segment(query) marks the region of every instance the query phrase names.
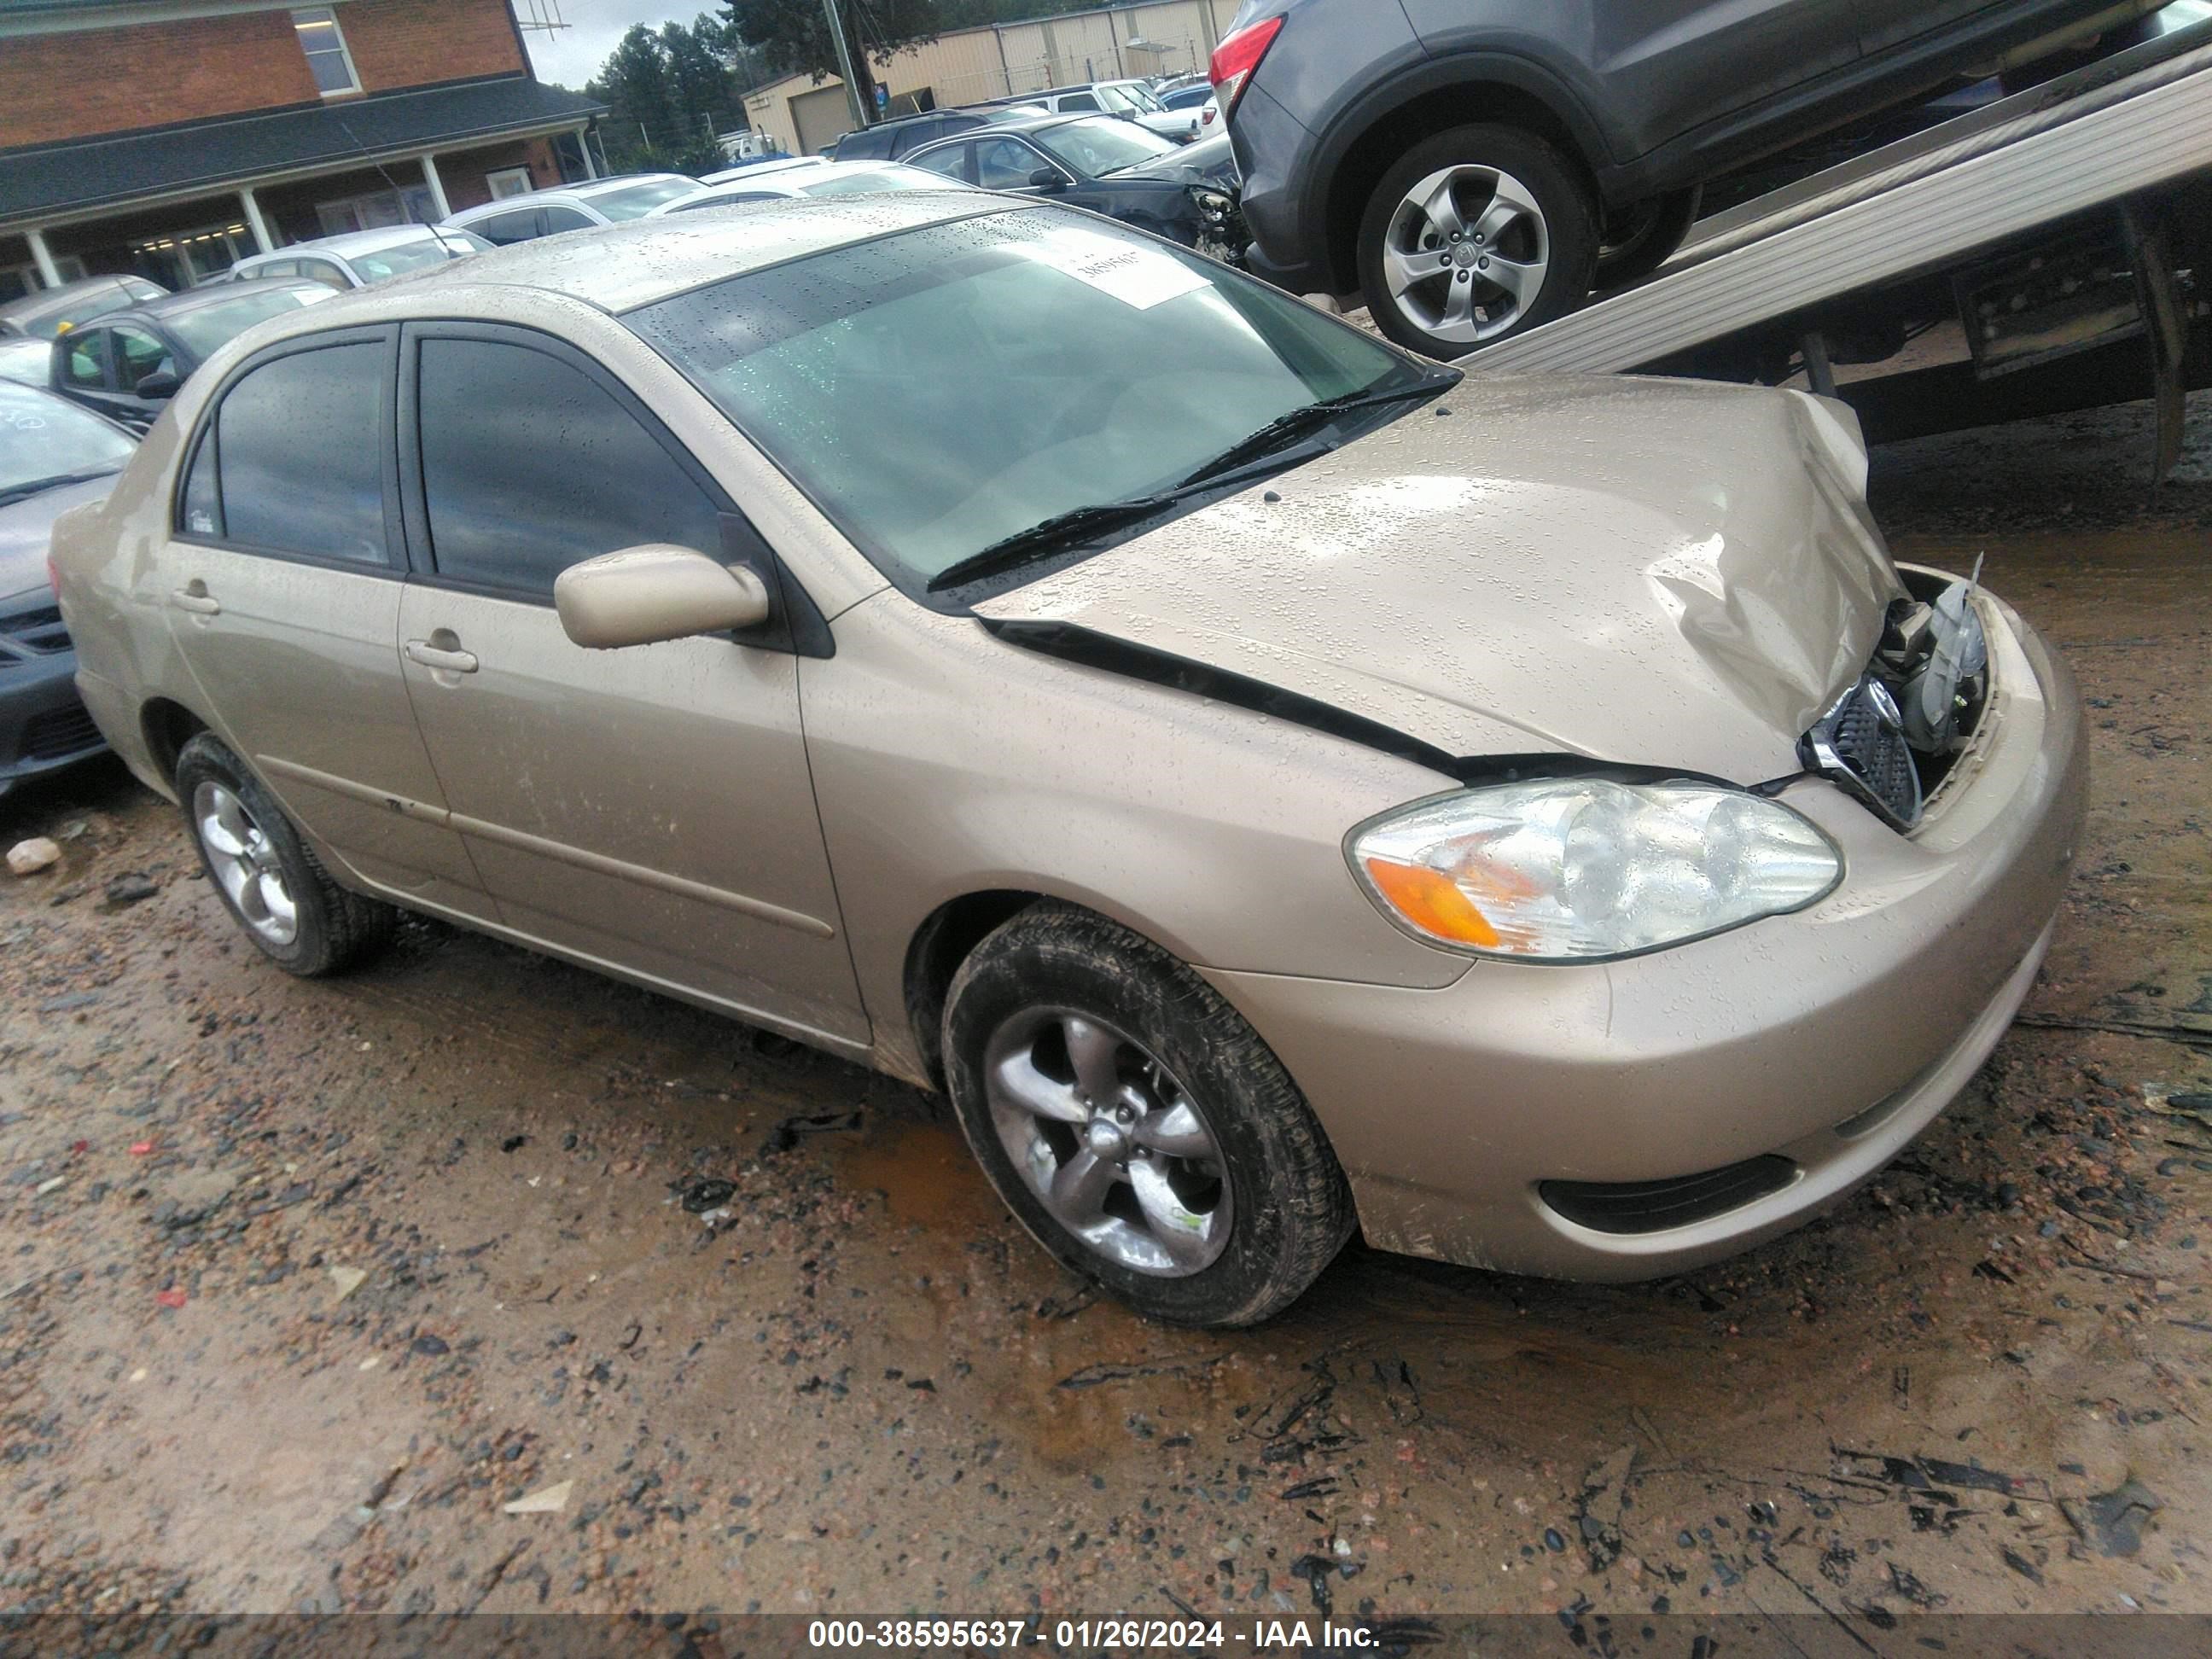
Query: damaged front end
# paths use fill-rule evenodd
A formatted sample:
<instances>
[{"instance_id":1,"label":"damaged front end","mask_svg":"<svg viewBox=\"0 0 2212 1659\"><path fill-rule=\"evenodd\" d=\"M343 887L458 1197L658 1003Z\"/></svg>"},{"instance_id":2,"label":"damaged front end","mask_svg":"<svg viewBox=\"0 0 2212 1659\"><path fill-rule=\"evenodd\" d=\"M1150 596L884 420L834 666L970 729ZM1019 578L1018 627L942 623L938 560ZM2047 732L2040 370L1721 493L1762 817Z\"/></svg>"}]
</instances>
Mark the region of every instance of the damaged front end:
<instances>
[{"instance_id":1,"label":"damaged front end","mask_svg":"<svg viewBox=\"0 0 2212 1659\"><path fill-rule=\"evenodd\" d=\"M1808 770L1829 778L1893 828L1907 834L1919 826L1929 805L1978 732L1990 692L1990 653L1979 605L1979 564L1964 581L1909 567L1899 571L1907 595L1891 605L1875 655L1863 678L1834 702L1802 741L1801 751Z\"/></svg>"}]
</instances>

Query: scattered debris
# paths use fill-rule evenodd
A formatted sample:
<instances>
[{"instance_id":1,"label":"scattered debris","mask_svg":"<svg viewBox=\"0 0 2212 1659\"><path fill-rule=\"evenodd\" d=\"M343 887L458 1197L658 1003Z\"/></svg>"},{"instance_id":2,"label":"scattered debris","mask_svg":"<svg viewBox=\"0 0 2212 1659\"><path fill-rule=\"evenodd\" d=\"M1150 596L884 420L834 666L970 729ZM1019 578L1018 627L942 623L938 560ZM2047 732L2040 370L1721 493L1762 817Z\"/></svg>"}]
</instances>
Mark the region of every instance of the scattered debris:
<instances>
[{"instance_id":1,"label":"scattered debris","mask_svg":"<svg viewBox=\"0 0 2212 1659\"><path fill-rule=\"evenodd\" d=\"M1140 1362L1130 1364L1101 1363L1085 1366L1061 1379L1054 1385L1060 1389L1079 1390L1149 1377L1202 1374L1225 1363L1226 1354L1206 1358L1176 1361Z\"/></svg>"},{"instance_id":2,"label":"scattered debris","mask_svg":"<svg viewBox=\"0 0 2212 1659\"><path fill-rule=\"evenodd\" d=\"M342 1303L352 1295L365 1281L368 1276L366 1270L356 1267L333 1266L328 1270L335 1291L334 1303Z\"/></svg>"},{"instance_id":3,"label":"scattered debris","mask_svg":"<svg viewBox=\"0 0 2212 1659\"><path fill-rule=\"evenodd\" d=\"M183 1289L173 1288L159 1291L155 1298L159 1305L173 1310L180 1310L187 1304L188 1296Z\"/></svg>"},{"instance_id":4,"label":"scattered debris","mask_svg":"<svg viewBox=\"0 0 2212 1659\"><path fill-rule=\"evenodd\" d=\"M502 1504L503 1513L516 1515L557 1513L565 1510L574 1484L573 1480L563 1480Z\"/></svg>"},{"instance_id":5,"label":"scattered debris","mask_svg":"<svg viewBox=\"0 0 2212 1659\"><path fill-rule=\"evenodd\" d=\"M805 1136L859 1132L862 1127L862 1114L856 1110L848 1112L798 1115L781 1120L771 1129L761 1149L763 1156L776 1154L792 1150Z\"/></svg>"},{"instance_id":6,"label":"scattered debris","mask_svg":"<svg viewBox=\"0 0 2212 1659\"><path fill-rule=\"evenodd\" d=\"M736 1183L727 1180L702 1176L684 1183L676 1183L681 1206L687 1213L702 1214L724 1206L737 1191Z\"/></svg>"},{"instance_id":7,"label":"scattered debris","mask_svg":"<svg viewBox=\"0 0 2212 1659\"><path fill-rule=\"evenodd\" d=\"M44 837L31 837L14 844L7 854L7 864L11 873L18 877L25 877L48 868L58 862L62 855L60 847L52 840Z\"/></svg>"},{"instance_id":8,"label":"scattered debris","mask_svg":"<svg viewBox=\"0 0 2212 1659\"><path fill-rule=\"evenodd\" d=\"M2139 1553L2146 1524L2164 1507L2161 1500L2131 1476L2113 1491L2081 1499L2062 1499L2060 1509L2083 1541L2106 1557L2134 1557Z\"/></svg>"},{"instance_id":9,"label":"scattered debris","mask_svg":"<svg viewBox=\"0 0 2212 1659\"><path fill-rule=\"evenodd\" d=\"M106 889L106 899L109 904L119 908L127 907L155 896L160 890L157 884L143 872L130 872L111 882Z\"/></svg>"}]
</instances>

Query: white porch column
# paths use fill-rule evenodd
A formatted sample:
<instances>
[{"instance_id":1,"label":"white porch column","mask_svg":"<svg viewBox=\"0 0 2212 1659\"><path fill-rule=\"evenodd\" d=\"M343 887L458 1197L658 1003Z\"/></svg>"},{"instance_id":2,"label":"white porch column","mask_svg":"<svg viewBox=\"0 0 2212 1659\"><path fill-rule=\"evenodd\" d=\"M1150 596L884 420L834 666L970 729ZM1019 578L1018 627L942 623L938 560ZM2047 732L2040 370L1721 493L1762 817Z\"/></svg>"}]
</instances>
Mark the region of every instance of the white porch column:
<instances>
[{"instance_id":1,"label":"white porch column","mask_svg":"<svg viewBox=\"0 0 2212 1659\"><path fill-rule=\"evenodd\" d=\"M576 130L587 179L596 179L601 176L592 154L592 135L588 126Z\"/></svg>"},{"instance_id":2,"label":"white porch column","mask_svg":"<svg viewBox=\"0 0 2212 1659\"><path fill-rule=\"evenodd\" d=\"M434 156L425 152L418 159L424 183L429 192L436 221L441 222L451 216L452 212Z\"/></svg>"},{"instance_id":3,"label":"white porch column","mask_svg":"<svg viewBox=\"0 0 2212 1659\"><path fill-rule=\"evenodd\" d=\"M48 289L61 287L63 280L55 264L41 231L35 228L27 229L24 233L42 284Z\"/></svg>"},{"instance_id":4,"label":"white porch column","mask_svg":"<svg viewBox=\"0 0 2212 1659\"><path fill-rule=\"evenodd\" d=\"M270 233L252 186L240 188L238 193L244 214L256 242L258 252L267 253L275 251L276 245Z\"/></svg>"}]
</instances>

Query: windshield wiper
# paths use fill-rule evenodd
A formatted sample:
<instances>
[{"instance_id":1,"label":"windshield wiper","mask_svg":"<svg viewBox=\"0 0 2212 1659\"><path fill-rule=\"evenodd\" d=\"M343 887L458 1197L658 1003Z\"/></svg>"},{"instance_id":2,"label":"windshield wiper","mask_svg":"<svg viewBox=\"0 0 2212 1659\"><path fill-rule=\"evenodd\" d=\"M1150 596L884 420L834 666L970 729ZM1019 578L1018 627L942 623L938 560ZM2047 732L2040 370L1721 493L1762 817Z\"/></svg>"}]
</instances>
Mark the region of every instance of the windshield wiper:
<instances>
[{"instance_id":1,"label":"windshield wiper","mask_svg":"<svg viewBox=\"0 0 2212 1659\"><path fill-rule=\"evenodd\" d=\"M1109 503L1086 506L1062 513L957 562L931 578L926 587L929 592L941 592L1020 563L1042 552L1055 551L1090 536L1106 533L1164 511L1179 499L1174 492Z\"/></svg>"},{"instance_id":2,"label":"windshield wiper","mask_svg":"<svg viewBox=\"0 0 2212 1659\"><path fill-rule=\"evenodd\" d=\"M96 471L58 474L0 489L0 504L9 504L56 489L110 476L116 469L104 469Z\"/></svg>"},{"instance_id":3,"label":"windshield wiper","mask_svg":"<svg viewBox=\"0 0 2212 1659\"><path fill-rule=\"evenodd\" d=\"M1390 392L1362 392L1325 399L1285 414L1203 465L1182 481L1179 488L1187 489L1208 482L1282 449L1353 411L1436 395L1456 383L1456 379L1437 375Z\"/></svg>"}]
</instances>

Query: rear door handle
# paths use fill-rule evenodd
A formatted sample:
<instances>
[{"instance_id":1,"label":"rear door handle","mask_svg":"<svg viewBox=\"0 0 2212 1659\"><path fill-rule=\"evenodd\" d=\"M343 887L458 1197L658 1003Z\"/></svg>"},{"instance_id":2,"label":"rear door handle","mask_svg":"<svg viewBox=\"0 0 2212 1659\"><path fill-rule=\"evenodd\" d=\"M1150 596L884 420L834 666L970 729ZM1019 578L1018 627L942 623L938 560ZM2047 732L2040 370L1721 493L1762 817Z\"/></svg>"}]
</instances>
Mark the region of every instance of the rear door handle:
<instances>
[{"instance_id":1,"label":"rear door handle","mask_svg":"<svg viewBox=\"0 0 2212 1659\"><path fill-rule=\"evenodd\" d=\"M208 593L204 582L195 580L187 587L173 591L168 600L173 608L196 615L210 617L221 614L222 607L219 602Z\"/></svg>"},{"instance_id":2,"label":"rear door handle","mask_svg":"<svg viewBox=\"0 0 2212 1659\"><path fill-rule=\"evenodd\" d=\"M462 650L440 648L425 641L405 641L404 651L409 659L422 666L449 672L466 674L477 672L479 665L477 655Z\"/></svg>"}]
</instances>

